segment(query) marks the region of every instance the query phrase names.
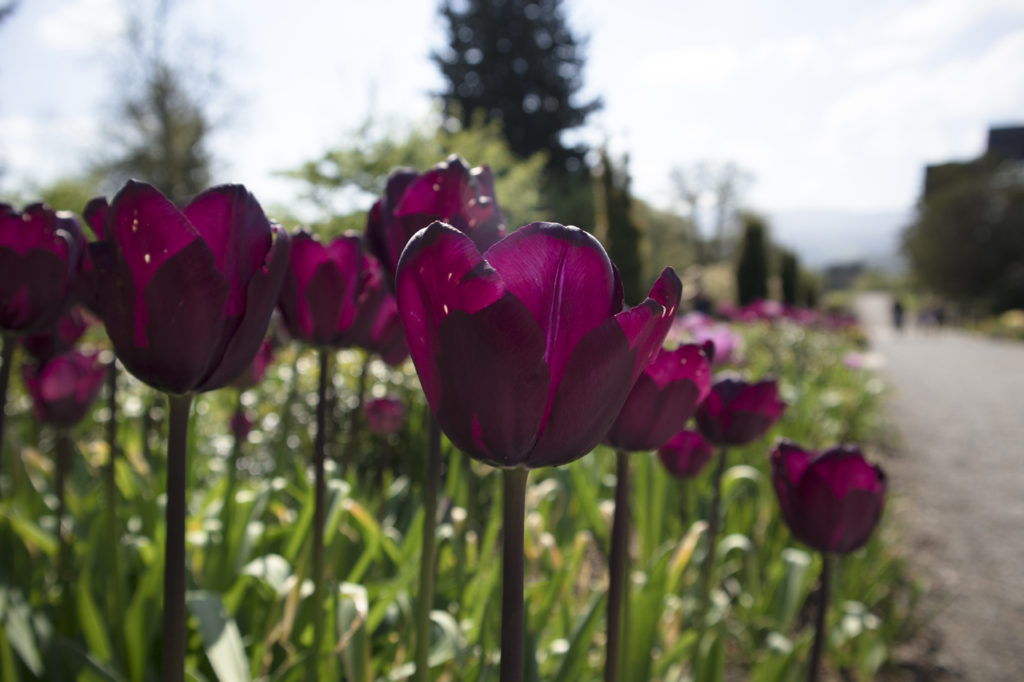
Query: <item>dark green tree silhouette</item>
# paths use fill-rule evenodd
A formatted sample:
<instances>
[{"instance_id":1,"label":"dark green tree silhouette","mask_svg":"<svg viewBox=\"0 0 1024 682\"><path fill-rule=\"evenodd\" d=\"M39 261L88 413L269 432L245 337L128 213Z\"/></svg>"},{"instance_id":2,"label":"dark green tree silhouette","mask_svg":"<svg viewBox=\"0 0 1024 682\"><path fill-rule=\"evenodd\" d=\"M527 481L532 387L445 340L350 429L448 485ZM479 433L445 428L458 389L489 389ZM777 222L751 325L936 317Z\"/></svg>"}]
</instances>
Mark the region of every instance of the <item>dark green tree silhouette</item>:
<instances>
[{"instance_id":1,"label":"dark green tree silhouette","mask_svg":"<svg viewBox=\"0 0 1024 682\"><path fill-rule=\"evenodd\" d=\"M742 217L744 229L739 258L736 271L738 303L743 306L759 299L767 298L768 293L768 241L767 226L761 217L751 213L744 213Z\"/></svg>"},{"instance_id":2,"label":"dark green tree silhouette","mask_svg":"<svg viewBox=\"0 0 1024 682\"><path fill-rule=\"evenodd\" d=\"M562 132L582 126L589 115L603 106L600 98L578 104L574 97L583 86L584 40L575 36L568 26L561 0L468 0L458 6L449 0L443 0L439 10L448 26L448 45L432 55L447 83L441 95L447 111L458 117L464 126L470 124L475 111L484 111L488 121L501 120L504 133L513 152L524 158L540 151L548 153L548 170L574 172L582 167L585 147L566 147L562 139Z\"/></svg>"},{"instance_id":3,"label":"dark green tree silhouette","mask_svg":"<svg viewBox=\"0 0 1024 682\"><path fill-rule=\"evenodd\" d=\"M117 117L108 127L107 150L93 169L106 179L105 185L116 187L132 176L151 183L178 204L186 202L210 185L213 158L208 144L215 125L205 107L204 90L216 80L212 74L199 75L168 56L173 50L167 47L169 28L168 14L170 8L168 0L158 0L150 17L138 6L128 21L126 64L134 65L135 69L119 76L125 82L124 93L117 107ZM190 35L188 43L195 42Z\"/></svg>"},{"instance_id":4,"label":"dark green tree silhouette","mask_svg":"<svg viewBox=\"0 0 1024 682\"><path fill-rule=\"evenodd\" d=\"M781 282L781 289L782 301L787 305L797 305L799 300L800 278L800 272L799 259L793 251L786 249L779 249L779 275Z\"/></svg>"},{"instance_id":5,"label":"dark green tree silhouette","mask_svg":"<svg viewBox=\"0 0 1024 682\"><path fill-rule=\"evenodd\" d=\"M981 312L995 312L1024 306L1024 174L1019 163L1011 162L998 163L986 157L975 163L961 164L957 174L951 166L940 187L933 184L921 199L916 220L902 234L902 248L917 279L935 293Z\"/></svg>"},{"instance_id":6,"label":"dark green tree silhouette","mask_svg":"<svg viewBox=\"0 0 1024 682\"><path fill-rule=\"evenodd\" d=\"M597 233L607 250L609 256L618 269L621 276L626 303L635 304L643 299L642 282L643 267L640 249L640 232L632 214L632 198L630 192L630 177L628 171L628 156L618 168L612 161L607 151L602 149L597 198Z\"/></svg>"}]
</instances>

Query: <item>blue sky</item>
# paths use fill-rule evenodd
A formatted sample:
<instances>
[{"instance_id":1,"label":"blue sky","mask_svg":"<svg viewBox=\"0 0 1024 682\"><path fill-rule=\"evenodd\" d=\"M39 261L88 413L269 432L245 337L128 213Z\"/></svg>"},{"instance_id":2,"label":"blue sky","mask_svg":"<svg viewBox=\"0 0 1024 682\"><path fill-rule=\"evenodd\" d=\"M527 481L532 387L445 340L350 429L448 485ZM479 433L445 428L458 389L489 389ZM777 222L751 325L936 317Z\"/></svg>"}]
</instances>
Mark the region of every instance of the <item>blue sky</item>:
<instances>
[{"instance_id":1,"label":"blue sky","mask_svg":"<svg viewBox=\"0 0 1024 682\"><path fill-rule=\"evenodd\" d=\"M574 30L590 35L584 96L603 95L605 108L580 135L595 143L608 139L614 150L630 151L635 193L660 206L671 203L670 169L700 160L734 160L756 176L748 203L767 212L814 208L850 211L906 211L918 197L923 163L974 156L982 150L988 124L1024 121L1024 2L1013 0L784 1L730 0L671 2L664 0L566 0ZM244 182L265 202L288 202L297 187L270 174L314 157L372 114L398 122L420 120L431 111L430 93L441 88L441 79L427 55L445 40L434 2L410 0L294 0L287 5L246 0L177 0L172 21L191 41L171 40L176 51L218 71L225 91L215 99L227 123L215 138L219 180ZM16 14L0 27L0 157L7 168L1 182L13 186L75 172L96 148L97 135L117 99L116 49L122 25L119 0L23 0Z\"/></svg>"}]
</instances>

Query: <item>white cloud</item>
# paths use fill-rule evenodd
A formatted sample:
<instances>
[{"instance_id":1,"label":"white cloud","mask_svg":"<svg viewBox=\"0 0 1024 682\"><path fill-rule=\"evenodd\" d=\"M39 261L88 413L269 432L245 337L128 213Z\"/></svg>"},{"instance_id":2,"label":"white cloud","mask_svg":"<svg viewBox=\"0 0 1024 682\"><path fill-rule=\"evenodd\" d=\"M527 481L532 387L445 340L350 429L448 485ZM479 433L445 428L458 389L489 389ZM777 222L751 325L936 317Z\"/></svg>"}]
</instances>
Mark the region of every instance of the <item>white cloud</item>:
<instances>
[{"instance_id":1,"label":"white cloud","mask_svg":"<svg viewBox=\"0 0 1024 682\"><path fill-rule=\"evenodd\" d=\"M56 9L45 13L39 24L39 34L46 45L57 50L80 54L92 53L99 46L119 36L124 31L123 7L115 0L70 0Z\"/></svg>"},{"instance_id":2,"label":"white cloud","mask_svg":"<svg viewBox=\"0 0 1024 682\"><path fill-rule=\"evenodd\" d=\"M743 65L743 59L738 49L730 44L684 46L653 53L642 60L640 75L645 85L653 88L704 87L724 84L736 77Z\"/></svg>"},{"instance_id":3,"label":"white cloud","mask_svg":"<svg viewBox=\"0 0 1024 682\"><path fill-rule=\"evenodd\" d=\"M979 21L990 16L1005 13L1019 16L1024 14L1024 4L1017 0L923 0L898 12L887 22L882 31L882 37L900 40L922 40L931 42L945 40L963 32Z\"/></svg>"},{"instance_id":4,"label":"white cloud","mask_svg":"<svg viewBox=\"0 0 1024 682\"><path fill-rule=\"evenodd\" d=\"M76 171L77 163L89 153L88 141L95 140L99 129L99 122L92 117L81 115L60 116L44 120L20 114L0 117L0 158L8 166L8 170L25 179L41 182L46 182Z\"/></svg>"}]
</instances>

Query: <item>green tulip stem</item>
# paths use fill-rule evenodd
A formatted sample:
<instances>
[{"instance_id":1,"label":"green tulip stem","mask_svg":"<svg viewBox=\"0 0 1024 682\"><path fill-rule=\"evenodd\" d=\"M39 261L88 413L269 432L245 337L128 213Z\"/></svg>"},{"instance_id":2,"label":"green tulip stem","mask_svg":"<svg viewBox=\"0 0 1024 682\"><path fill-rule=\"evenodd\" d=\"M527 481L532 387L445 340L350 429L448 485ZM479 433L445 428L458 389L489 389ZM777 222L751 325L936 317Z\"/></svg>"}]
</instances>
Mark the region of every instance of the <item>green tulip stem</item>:
<instances>
[{"instance_id":1,"label":"green tulip stem","mask_svg":"<svg viewBox=\"0 0 1024 682\"><path fill-rule=\"evenodd\" d=\"M117 512L118 493L116 481L117 443L117 384L118 372L116 360L112 360L109 365L107 378L108 418L106 425L106 432L108 451L108 460L105 470L105 486L110 547L111 588L109 610L109 616L114 634L114 645L118 650L118 654L123 657L127 655L127 646L123 625L123 603L120 560L119 556L120 528Z\"/></svg>"},{"instance_id":2,"label":"green tulip stem","mask_svg":"<svg viewBox=\"0 0 1024 682\"><path fill-rule=\"evenodd\" d=\"M504 504L503 535L503 569L500 682L522 682L524 674L524 569L525 497L529 470L524 467L503 470Z\"/></svg>"},{"instance_id":3,"label":"green tulip stem","mask_svg":"<svg viewBox=\"0 0 1024 682\"><path fill-rule=\"evenodd\" d=\"M817 682L825 643L827 637L826 620L829 598L831 589L834 558L826 552L822 552L822 565L819 582L819 588L818 609L816 615L816 629L807 677L808 682Z\"/></svg>"},{"instance_id":4,"label":"green tulip stem","mask_svg":"<svg viewBox=\"0 0 1024 682\"><path fill-rule=\"evenodd\" d=\"M441 483L441 431L437 419L431 414L429 418L429 436L428 453L423 490L424 500L424 514L422 530L422 547L419 580L419 597L417 601L415 659L416 669L415 678L416 682L426 682L430 679L429 654L431 639L431 624L430 615L433 603L436 567L436 531L438 499Z\"/></svg>"},{"instance_id":5,"label":"green tulip stem","mask_svg":"<svg viewBox=\"0 0 1024 682\"><path fill-rule=\"evenodd\" d=\"M68 547L68 535L65 531L66 501L66 483L72 460L72 453L73 445L66 428L60 428L57 433L56 444L55 493L57 500L57 519L56 528L58 543L57 576L60 584L67 588L67 579L69 574Z\"/></svg>"},{"instance_id":6,"label":"green tulip stem","mask_svg":"<svg viewBox=\"0 0 1024 682\"><path fill-rule=\"evenodd\" d=\"M320 347L319 352L319 377L316 416L317 422L313 456L314 474L314 511L312 545L314 591L312 604L313 610L313 636L312 653L308 670L308 679L314 681L319 679L319 667L325 631L325 601L324 578L325 569L324 546L324 535L326 496L325 461L327 398L327 389L329 374L329 362L332 351L326 347Z\"/></svg>"},{"instance_id":7,"label":"green tulip stem","mask_svg":"<svg viewBox=\"0 0 1024 682\"><path fill-rule=\"evenodd\" d=\"M9 333L3 333L0 337L0 344L2 344L2 366L0 366L0 464L2 464L2 453L4 441L4 431L6 400L8 386L10 378L16 339L14 335Z\"/></svg>"},{"instance_id":8,"label":"green tulip stem","mask_svg":"<svg viewBox=\"0 0 1024 682\"><path fill-rule=\"evenodd\" d=\"M227 482L221 514L221 530L223 541L220 564L218 568L218 580L223 580L226 587L230 585L230 581L234 578L230 564L232 554L229 547L234 520L235 500L238 478L238 461L240 457L242 446L242 440L232 427L233 442L226 467ZM238 390L232 420L244 415L244 407L242 401L243 390Z\"/></svg>"},{"instance_id":9,"label":"green tulip stem","mask_svg":"<svg viewBox=\"0 0 1024 682\"><path fill-rule=\"evenodd\" d=\"M162 677L163 682L180 682L184 680L186 644L186 553L185 548L187 451L189 420L192 398L190 394L178 395L168 394L169 422L167 453L167 478L163 618L163 650Z\"/></svg>"},{"instance_id":10,"label":"green tulip stem","mask_svg":"<svg viewBox=\"0 0 1024 682\"><path fill-rule=\"evenodd\" d=\"M609 576L607 626L607 642L604 680L608 682L615 682L619 679L620 653L626 649L623 641L625 634L622 624L623 603L628 601L628 580L630 520L629 505L629 453L617 449L616 453L617 469L617 478L615 492L615 502L609 559Z\"/></svg>"},{"instance_id":11,"label":"green tulip stem","mask_svg":"<svg viewBox=\"0 0 1024 682\"><path fill-rule=\"evenodd\" d=\"M721 486L727 459L727 449L723 447L719 454L713 476L712 486L713 490L711 504L708 517L707 538L707 548L702 567L700 589L700 610L697 617L705 622L710 603L711 589L711 576L713 572L717 539L721 523Z\"/></svg>"}]
</instances>

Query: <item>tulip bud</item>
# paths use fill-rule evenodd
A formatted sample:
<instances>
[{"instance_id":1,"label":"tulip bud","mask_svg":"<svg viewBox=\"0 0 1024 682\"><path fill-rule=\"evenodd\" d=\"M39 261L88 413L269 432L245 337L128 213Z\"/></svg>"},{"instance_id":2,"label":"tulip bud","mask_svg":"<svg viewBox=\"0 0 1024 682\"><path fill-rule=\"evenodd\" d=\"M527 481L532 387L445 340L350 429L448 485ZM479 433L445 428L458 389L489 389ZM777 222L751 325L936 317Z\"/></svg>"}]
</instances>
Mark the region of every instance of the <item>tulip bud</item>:
<instances>
[{"instance_id":1,"label":"tulip bud","mask_svg":"<svg viewBox=\"0 0 1024 682\"><path fill-rule=\"evenodd\" d=\"M805 450L793 443L782 440L771 454L773 481L783 517L795 537L809 546L822 552L849 553L866 543L877 524L883 511L887 484L885 475L881 468L868 462L858 447L850 446L833 448L819 454Z\"/></svg>"}]
</instances>

